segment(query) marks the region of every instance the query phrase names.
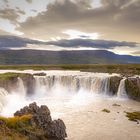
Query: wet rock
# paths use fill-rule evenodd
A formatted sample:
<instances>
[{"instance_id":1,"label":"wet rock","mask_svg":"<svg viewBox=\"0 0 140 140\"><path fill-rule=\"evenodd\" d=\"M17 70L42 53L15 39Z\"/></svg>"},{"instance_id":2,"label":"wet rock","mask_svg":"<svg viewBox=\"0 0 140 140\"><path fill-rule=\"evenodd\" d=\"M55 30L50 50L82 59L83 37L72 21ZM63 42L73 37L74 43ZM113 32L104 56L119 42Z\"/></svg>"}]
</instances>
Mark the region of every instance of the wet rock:
<instances>
[{"instance_id":1,"label":"wet rock","mask_svg":"<svg viewBox=\"0 0 140 140\"><path fill-rule=\"evenodd\" d=\"M109 86L109 90L111 95L113 95L117 94L118 89L120 82L122 79L122 77L114 76L112 77L110 77Z\"/></svg>"},{"instance_id":2,"label":"wet rock","mask_svg":"<svg viewBox=\"0 0 140 140\"><path fill-rule=\"evenodd\" d=\"M49 138L52 138L56 140L64 140L67 135L66 132L66 128L64 122L61 120L60 119L52 121L51 114L50 116L50 111L47 106L42 105L41 107L37 106L36 102L31 104L14 113L14 116L21 116L31 114L32 116L31 121L31 125L36 127L37 128L42 130L44 134L45 135Z\"/></svg>"},{"instance_id":3,"label":"wet rock","mask_svg":"<svg viewBox=\"0 0 140 140\"><path fill-rule=\"evenodd\" d=\"M46 76L46 73L42 72L43 73L36 73L32 75L39 76Z\"/></svg>"},{"instance_id":4,"label":"wet rock","mask_svg":"<svg viewBox=\"0 0 140 140\"><path fill-rule=\"evenodd\" d=\"M3 73L5 74L0 74L0 87L2 87L8 91L9 92L10 92L16 89L18 85L18 78L21 78L23 81L25 88L26 86L27 94L31 94L34 93L35 80L32 74L22 73Z\"/></svg>"},{"instance_id":5,"label":"wet rock","mask_svg":"<svg viewBox=\"0 0 140 140\"><path fill-rule=\"evenodd\" d=\"M103 109L102 112L109 113L110 113L110 110L106 109Z\"/></svg>"},{"instance_id":6,"label":"wet rock","mask_svg":"<svg viewBox=\"0 0 140 140\"><path fill-rule=\"evenodd\" d=\"M35 81L35 80L32 74L28 74L24 73L26 74L19 74L19 76L23 81L25 88L26 86L27 94L29 95L34 93Z\"/></svg>"},{"instance_id":7,"label":"wet rock","mask_svg":"<svg viewBox=\"0 0 140 140\"><path fill-rule=\"evenodd\" d=\"M120 105L115 103L111 106L119 107L122 105Z\"/></svg>"},{"instance_id":8,"label":"wet rock","mask_svg":"<svg viewBox=\"0 0 140 140\"><path fill-rule=\"evenodd\" d=\"M128 97L134 100L140 101L140 78L129 78L127 79L126 79L125 83L126 91L128 95Z\"/></svg>"}]
</instances>

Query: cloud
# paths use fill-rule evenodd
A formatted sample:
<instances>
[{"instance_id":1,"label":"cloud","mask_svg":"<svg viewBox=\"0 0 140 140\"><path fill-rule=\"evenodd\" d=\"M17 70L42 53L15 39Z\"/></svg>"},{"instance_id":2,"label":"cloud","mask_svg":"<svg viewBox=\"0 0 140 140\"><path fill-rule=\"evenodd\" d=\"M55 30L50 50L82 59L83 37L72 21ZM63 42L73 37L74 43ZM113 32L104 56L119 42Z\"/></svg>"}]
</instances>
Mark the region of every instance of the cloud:
<instances>
[{"instance_id":1,"label":"cloud","mask_svg":"<svg viewBox=\"0 0 140 140\"><path fill-rule=\"evenodd\" d=\"M29 3L32 3L32 0L25 0Z\"/></svg>"},{"instance_id":2,"label":"cloud","mask_svg":"<svg viewBox=\"0 0 140 140\"><path fill-rule=\"evenodd\" d=\"M37 37L41 39L48 39L52 37L59 36L64 37L68 37L62 33L64 31L69 29L78 30L82 32L90 32L88 33L97 32L103 34L102 38L114 40L118 40L139 41L140 43L140 40L138 36L140 33L140 27L139 29L140 21L140 1L138 0L101 0L102 6L97 8L93 8L92 5L92 1L88 0L87 1L83 0L56 0L52 3L48 4L46 11L44 11L40 13L35 17L29 17L25 22L21 23L19 28L17 29L20 31L25 33L25 36L32 37L36 36Z\"/></svg>"},{"instance_id":3,"label":"cloud","mask_svg":"<svg viewBox=\"0 0 140 140\"><path fill-rule=\"evenodd\" d=\"M19 23L18 21L20 17L20 15L24 15L25 13L25 12L21 10L17 7L16 9L7 8L3 9L0 9L0 18L3 19L9 20L11 23L15 25Z\"/></svg>"},{"instance_id":4,"label":"cloud","mask_svg":"<svg viewBox=\"0 0 140 140\"><path fill-rule=\"evenodd\" d=\"M0 35L9 35L11 34L1 29L0 30Z\"/></svg>"},{"instance_id":5,"label":"cloud","mask_svg":"<svg viewBox=\"0 0 140 140\"><path fill-rule=\"evenodd\" d=\"M6 9L1 9L0 12L0 18L5 19L7 19L13 23L16 23L18 18L19 18L19 16L17 12L18 11L13 10L15 9L4 8Z\"/></svg>"},{"instance_id":6,"label":"cloud","mask_svg":"<svg viewBox=\"0 0 140 140\"><path fill-rule=\"evenodd\" d=\"M122 41L124 42L114 41L100 40L84 39L72 39L68 40L66 39L62 39L64 40L52 41L47 42L48 45L51 45L63 47L77 47L75 48L82 47L89 47L101 49L112 49L118 46L120 47L124 46L131 47L137 47L137 43L133 42L128 42Z\"/></svg>"},{"instance_id":7,"label":"cloud","mask_svg":"<svg viewBox=\"0 0 140 140\"><path fill-rule=\"evenodd\" d=\"M139 56L140 56L140 51L136 51L131 53L134 55Z\"/></svg>"},{"instance_id":8,"label":"cloud","mask_svg":"<svg viewBox=\"0 0 140 140\"><path fill-rule=\"evenodd\" d=\"M128 48L128 47L132 48L137 47L137 43L133 42L123 42L107 40L102 40L84 39L64 39L56 41L48 41L46 42L35 40L24 38L19 37L10 35L11 36L7 36L6 33L3 37L1 34L0 39L0 48L4 49L17 48L22 48L22 47L26 48L28 44L39 46L41 49L41 45L45 50L45 47L48 48L48 45L52 51L55 46L55 48L57 47L62 49L60 50L67 49L75 49L75 50L80 48L80 49L84 48L85 49L86 47L88 51L88 48L99 49L103 49L107 50L116 48L117 47L124 47ZM35 49L37 48L33 48L31 49Z\"/></svg>"}]
</instances>

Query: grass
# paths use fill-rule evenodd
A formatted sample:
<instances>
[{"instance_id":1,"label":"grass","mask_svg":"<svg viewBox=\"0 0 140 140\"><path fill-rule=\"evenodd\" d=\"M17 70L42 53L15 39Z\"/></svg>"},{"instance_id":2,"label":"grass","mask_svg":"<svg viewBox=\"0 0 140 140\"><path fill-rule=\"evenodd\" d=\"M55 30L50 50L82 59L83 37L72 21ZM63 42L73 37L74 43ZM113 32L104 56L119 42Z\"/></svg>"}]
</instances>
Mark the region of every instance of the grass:
<instances>
[{"instance_id":1,"label":"grass","mask_svg":"<svg viewBox=\"0 0 140 140\"><path fill-rule=\"evenodd\" d=\"M9 117L11 118L0 117L0 140L26 140L30 139L22 132L33 132L35 131L34 127L31 126L30 121L32 116L30 115L23 115L25 116L17 117Z\"/></svg>"},{"instance_id":2,"label":"grass","mask_svg":"<svg viewBox=\"0 0 140 140\"><path fill-rule=\"evenodd\" d=\"M19 116L11 117L10 118L0 117L0 140L28 140L32 139L30 140L37 139L45 139L47 140L47 135L45 135L44 131L41 129L37 127L37 125L32 122L32 115L24 115L20 117Z\"/></svg>"},{"instance_id":3,"label":"grass","mask_svg":"<svg viewBox=\"0 0 140 140\"><path fill-rule=\"evenodd\" d=\"M11 129L18 130L22 129L23 128L30 128L30 120L32 116L30 115L23 115L25 116L17 117L19 116L9 118L1 117L0 116L0 121L4 122L7 127Z\"/></svg>"},{"instance_id":4,"label":"grass","mask_svg":"<svg viewBox=\"0 0 140 140\"><path fill-rule=\"evenodd\" d=\"M13 73L7 72L9 73L0 74L0 80L7 80L12 79L16 77L18 77L18 73Z\"/></svg>"},{"instance_id":5,"label":"grass","mask_svg":"<svg viewBox=\"0 0 140 140\"><path fill-rule=\"evenodd\" d=\"M126 118L127 116L130 121L135 121L136 122L140 121L140 112L125 112L126 114Z\"/></svg>"},{"instance_id":6,"label":"grass","mask_svg":"<svg viewBox=\"0 0 140 140\"><path fill-rule=\"evenodd\" d=\"M19 77L21 77L22 78L27 76L31 74L22 73L18 73L8 72L6 73L0 74L0 80L5 81L3 80L8 80L13 79Z\"/></svg>"},{"instance_id":7,"label":"grass","mask_svg":"<svg viewBox=\"0 0 140 140\"><path fill-rule=\"evenodd\" d=\"M111 65L105 64L76 64L70 65L66 64L64 65L0 65L0 70L6 70L4 69L9 70L13 69L16 70L24 70L28 69L39 70L77 70L93 72L102 72L113 73L130 74L140 74L140 64L109 64Z\"/></svg>"}]
</instances>

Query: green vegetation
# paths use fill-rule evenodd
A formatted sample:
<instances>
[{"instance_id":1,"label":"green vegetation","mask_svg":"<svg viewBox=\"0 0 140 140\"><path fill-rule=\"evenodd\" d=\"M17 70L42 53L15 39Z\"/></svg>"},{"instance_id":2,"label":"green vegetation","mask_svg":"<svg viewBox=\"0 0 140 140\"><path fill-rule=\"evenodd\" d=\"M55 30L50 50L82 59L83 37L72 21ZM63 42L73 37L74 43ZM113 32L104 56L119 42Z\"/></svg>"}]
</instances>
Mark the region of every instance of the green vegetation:
<instances>
[{"instance_id":1,"label":"green vegetation","mask_svg":"<svg viewBox=\"0 0 140 140\"><path fill-rule=\"evenodd\" d=\"M0 80L9 80L19 77L23 78L29 75L30 74L22 73L18 73L6 72L8 73L0 74Z\"/></svg>"},{"instance_id":2,"label":"green vegetation","mask_svg":"<svg viewBox=\"0 0 140 140\"><path fill-rule=\"evenodd\" d=\"M102 112L110 113L110 110L106 109L103 109Z\"/></svg>"},{"instance_id":3,"label":"green vegetation","mask_svg":"<svg viewBox=\"0 0 140 140\"><path fill-rule=\"evenodd\" d=\"M140 74L140 64L109 64L111 65L105 64L78 64L80 65L76 64L71 65L67 64L64 64L66 65L0 65L0 70L5 70L3 69L9 70L7 69L12 70L10 69L19 70L24 70L28 69L39 70L78 70L90 72L101 72L106 73L104 72L109 73L118 73L127 75Z\"/></svg>"},{"instance_id":4,"label":"green vegetation","mask_svg":"<svg viewBox=\"0 0 140 140\"><path fill-rule=\"evenodd\" d=\"M129 120L132 121L136 121L136 122L140 121L140 112L125 112L126 114L126 118L127 116Z\"/></svg>"},{"instance_id":5,"label":"green vegetation","mask_svg":"<svg viewBox=\"0 0 140 140\"><path fill-rule=\"evenodd\" d=\"M33 125L32 119L32 115L24 115L20 117L18 116L12 117L10 118L0 117L0 140L28 140L32 139L41 138L43 139L44 138L43 134L44 136L43 130L39 129L34 123Z\"/></svg>"},{"instance_id":6,"label":"green vegetation","mask_svg":"<svg viewBox=\"0 0 140 140\"><path fill-rule=\"evenodd\" d=\"M4 122L7 127L11 129L13 129L17 131L19 131L23 128L27 128L30 129L30 123L31 115L23 115L25 116L17 117L19 116L8 118L0 117L0 121Z\"/></svg>"},{"instance_id":7,"label":"green vegetation","mask_svg":"<svg viewBox=\"0 0 140 140\"><path fill-rule=\"evenodd\" d=\"M30 132L34 130L35 129L31 127L30 123L31 115L25 115L21 117L14 117L8 118L0 117L0 140L5 140L3 139L8 140L28 140L28 138L24 135L23 131L24 133L26 130L26 132L30 131Z\"/></svg>"},{"instance_id":8,"label":"green vegetation","mask_svg":"<svg viewBox=\"0 0 140 140\"><path fill-rule=\"evenodd\" d=\"M0 74L0 80L8 80L12 79L16 77L18 77L18 73L13 73L7 72L9 73Z\"/></svg>"}]
</instances>

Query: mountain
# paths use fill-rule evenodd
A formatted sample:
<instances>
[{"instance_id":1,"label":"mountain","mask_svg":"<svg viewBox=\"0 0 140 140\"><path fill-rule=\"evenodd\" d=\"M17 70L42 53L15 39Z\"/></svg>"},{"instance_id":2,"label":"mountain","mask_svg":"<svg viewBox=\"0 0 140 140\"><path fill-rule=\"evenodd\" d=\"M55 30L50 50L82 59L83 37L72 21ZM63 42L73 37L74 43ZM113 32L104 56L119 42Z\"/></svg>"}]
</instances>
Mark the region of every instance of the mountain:
<instances>
[{"instance_id":1,"label":"mountain","mask_svg":"<svg viewBox=\"0 0 140 140\"><path fill-rule=\"evenodd\" d=\"M104 50L89 50L71 51L53 51L35 50L0 50L0 63L1 65L6 64L47 64L94 64L96 63L101 64L110 63L108 64L114 63L118 63L122 64L125 63L140 63L140 57L131 56L127 55L118 55L114 53Z\"/></svg>"},{"instance_id":2,"label":"mountain","mask_svg":"<svg viewBox=\"0 0 140 140\"><path fill-rule=\"evenodd\" d=\"M0 35L0 49L6 49L15 48L26 47L28 43L29 44L37 44L35 45L39 44L43 44L45 43L40 41L24 38L22 38L17 36L13 36L7 35L9 36L5 35Z\"/></svg>"},{"instance_id":3,"label":"mountain","mask_svg":"<svg viewBox=\"0 0 140 140\"><path fill-rule=\"evenodd\" d=\"M112 52L110 52L106 50L88 50L70 51L55 51L35 50L26 50L28 49L22 50L9 50L12 48L18 48L25 47L28 45L47 45L50 43L41 41L24 38L23 38L16 36L7 36L1 35L0 38L0 63L1 65L6 64L93 64L97 63L101 64L110 63L108 64L115 63L140 63L140 57L125 55L119 55ZM99 41L96 45L100 42L100 44L103 43L103 44L106 42L99 40L97 41ZM108 44L109 46L109 41Z\"/></svg>"}]
</instances>

